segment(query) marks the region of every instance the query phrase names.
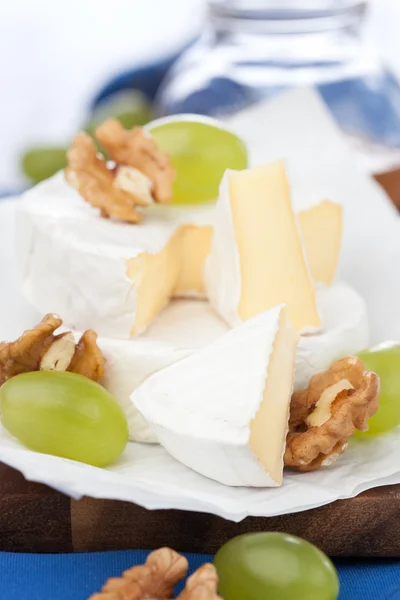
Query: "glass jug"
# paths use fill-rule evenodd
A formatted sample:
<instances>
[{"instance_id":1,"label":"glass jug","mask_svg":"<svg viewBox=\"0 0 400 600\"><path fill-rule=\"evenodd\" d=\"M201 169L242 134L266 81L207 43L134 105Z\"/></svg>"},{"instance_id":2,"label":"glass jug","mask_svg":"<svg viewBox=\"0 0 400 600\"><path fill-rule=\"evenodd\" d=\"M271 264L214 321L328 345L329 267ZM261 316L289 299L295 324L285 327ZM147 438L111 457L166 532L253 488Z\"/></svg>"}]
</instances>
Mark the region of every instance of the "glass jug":
<instances>
[{"instance_id":1,"label":"glass jug","mask_svg":"<svg viewBox=\"0 0 400 600\"><path fill-rule=\"evenodd\" d=\"M202 36L175 64L160 89L158 100L159 113L164 114L187 112L218 116L227 115L293 86L316 86L337 121L354 146L363 165L372 173L379 173L400 165L400 86L394 76L385 67L362 35L362 26L368 2L360 0L210 0L208 22Z\"/></svg>"}]
</instances>

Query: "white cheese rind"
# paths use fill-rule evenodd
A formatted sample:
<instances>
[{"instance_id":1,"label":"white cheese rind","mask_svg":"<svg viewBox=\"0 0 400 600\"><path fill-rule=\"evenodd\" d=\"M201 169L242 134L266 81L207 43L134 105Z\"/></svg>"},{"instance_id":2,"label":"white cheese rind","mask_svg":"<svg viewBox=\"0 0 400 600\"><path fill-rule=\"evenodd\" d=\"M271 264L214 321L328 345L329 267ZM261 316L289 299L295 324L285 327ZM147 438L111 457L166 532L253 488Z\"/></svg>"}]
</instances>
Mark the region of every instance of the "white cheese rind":
<instances>
[{"instance_id":1,"label":"white cheese rind","mask_svg":"<svg viewBox=\"0 0 400 600\"><path fill-rule=\"evenodd\" d=\"M129 430L129 440L146 443L157 443L157 439L147 422L136 409L130 400L130 393L137 388L150 376L187 356L190 352L169 346L160 342L144 339L140 343L104 338L98 338L98 344L105 359L105 376L102 383L118 402L126 414Z\"/></svg>"},{"instance_id":2,"label":"white cheese rind","mask_svg":"<svg viewBox=\"0 0 400 600\"><path fill-rule=\"evenodd\" d=\"M250 446L251 423L258 413L263 397L273 346L279 327L279 320L282 309L280 305L231 330L212 344L147 379L131 396L132 402L150 423L161 444L179 461L205 476L231 486L275 487L277 483L264 469L253 453Z\"/></svg>"},{"instance_id":3,"label":"white cheese rind","mask_svg":"<svg viewBox=\"0 0 400 600\"><path fill-rule=\"evenodd\" d=\"M369 331L367 309L365 301L349 286L343 283L338 283L328 287L321 286L317 291L317 303L322 322L322 330L319 334L301 336L297 349L294 390L306 388L312 376L328 368L333 361L344 356L353 355L369 346Z\"/></svg>"},{"instance_id":4,"label":"white cheese rind","mask_svg":"<svg viewBox=\"0 0 400 600\"><path fill-rule=\"evenodd\" d=\"M183 301L175 300L158 316L152 325L142 337L122 340L99 337L98 344L105 359L105 376L102 382L125 412L128 422L130 442L157 443L157 438L147 422L131 402L130 394L142 384L149 376L190 355L197 349L203 347L226 333L227 327L214 313L209 304L203 301ZM76 342L80 338L80 334L75 332Z\"/></svg>"},{"instance_id":5,"label":"white cheese rind","mask_svg":"<svg viewBox=\"0 0 400 600\"><path fill-rule=\"evenodd\" d=\"M65 182L64 175L60 173L25 193L18 205L16 223L16 249L18 262L22 277L22 287L24 295L40 312L55 312L62 315L66 326L80 330L91 327L102 335L118 338L129 338L136 316L136 288L127 274L127 262L143 253L154 254L163 250L175 232L184 224L206 225L211 222L212 215L209 207L198 208L152 206L147 208L144 222L138 226L101 218L98 212L81 198L78 193Z\"/></svg>"},{"instance_id":6,"label":"white cheese rind","mask_svg":"<svg viewBox=\"0 0 400 600\"><path fill-rule=\"evenodd\" d=\"M241 285L240 258L237 243L235 238L232 213L229 200L229 171L226 171L221 182L219 192L219 199L215 208L213 241L210 254L206 259L204 272L206 289L208 298L217 313L231 326L235 326L241 323L241 319L238 313Z\"/></svg>"},{"instance_id":7,"label":"white cheese rind","mask_svg":"<svg viewBox=\"0 0 400 600\"><path fill-rule=\"evenodd\" d=\"M18 217L17 238L24 232L29 232L30 248L20 260L23 270L22 291L29 302L43 313L52 312L62 315L65 325L80 330L91 328L106 336L128 338L134 321L136 310L136 295L134 287L126 274L126 259L115 257L102 253L101 248L85 247L85 227L80 223L66 224L63 228L59 228L59 223L21 212ZM77 236L82 236L79 242Z\"/></svg>"}]
</instances>

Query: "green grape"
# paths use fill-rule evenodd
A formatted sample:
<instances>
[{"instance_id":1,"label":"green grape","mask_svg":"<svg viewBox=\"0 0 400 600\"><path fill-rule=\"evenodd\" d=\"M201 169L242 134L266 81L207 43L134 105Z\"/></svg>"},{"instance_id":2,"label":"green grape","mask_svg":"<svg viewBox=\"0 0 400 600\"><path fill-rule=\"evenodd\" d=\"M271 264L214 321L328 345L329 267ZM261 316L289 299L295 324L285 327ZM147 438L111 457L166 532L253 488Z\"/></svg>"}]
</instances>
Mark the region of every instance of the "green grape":
<instances>
[{"instance_id":1,"label":"green grape","mask_svg":"<svg viewBox=\"0 0 400 600\"><path fill-rule=\"evenodd\" d=\"M220 549L215 558L215 564L219 577L219 594L226 600L335 600L339 592L339 582L335 568L327 556L315 546L297 537L280 533L258 533L242 535L231 540Z\"/></svg>"},{"instance_id":2,"label":"green grape","mask_svg":"<svg viewBox=\"0 0 400 600\"><path fill-rule=\"evenodd\" d=\"M65 168L67 163L66 154L67 149L62 147L37 147L29 150L24 153L21 159L21 168L24 175L30 179L33 183L37 183L50 177L60 170Z\"/></svg>"},{"instance_id":3,"label":"green grape","mask_svg":"<svg viewBox=\"0 0 400 600\"><path fill-rule=\"evenodd\" d=\"M361 438L377 435L392 429L400 424L400 344L393 345L383 345L374 349L364 351L358 354L367 369L378 374L380 378L381 391L378 412L369 419L367 432L356 432L356 437Z\"/></svg>"},{"instance_id":4,"label":"green grape","mask_svg":"<svg viewBox=\"0 0 400 600\"><path fill-rule=\"evenodd\" d=\"M126 418L121 408L105 388L83 376L68 372L43 371L22 374L9 379L0 389L0 404L2 425L23 444L34 451L63 457L100 467L110 464L124 451L128 437L128 428Z\"/></svg>"},{"instance_id":5,"label":"green grape","mask_svg":"<svg viewBox=\"0 0 400 600\"><path fill-rule=\"evenodd\" d=\"M244 144L235 134L224 128L222 124L215 120L194 115L179 115L156 120L146 126L146 130L154 137L160 148L168 153L176 170L176 178L174 182L174 204L188 204L206 202L217 198L219 185L224 172L227 168L239 170L246 168L248 164L247 150Z\"/></svg>"}]
</instances>

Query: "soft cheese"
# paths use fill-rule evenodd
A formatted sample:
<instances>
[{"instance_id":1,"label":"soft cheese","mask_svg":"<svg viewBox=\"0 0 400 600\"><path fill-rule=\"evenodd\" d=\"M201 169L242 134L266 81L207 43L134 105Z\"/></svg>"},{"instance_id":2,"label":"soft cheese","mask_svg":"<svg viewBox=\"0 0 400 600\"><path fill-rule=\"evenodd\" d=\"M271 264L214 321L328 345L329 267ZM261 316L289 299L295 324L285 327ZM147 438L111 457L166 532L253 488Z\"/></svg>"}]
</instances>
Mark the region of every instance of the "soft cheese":
<instances>
[{"instance_id":1,"label":"soft cheese","mask_svg":"<svg viewBox=\"0 0 400 600\"><path fill-rule=\"evenodd\" d=\"M42 312L56 312L62 315L66 325L78 329L92 328L102 335L120 338L128 338L145 330L160 310L176 295L204 295L203 266L205 256L209 253L212 234L211 220L212 212L208 207L201 208L169 207L154 206L147 209L143 224L136 226L101 218L96 210L84 201L64 180L63 173L59 174L27 192L20 203L17 218L17 253L22 273L24 294L32 304Z\"/></svg>"},{"instance_id":2,"label":"soft cheese","mask_svg":"<svg viewBox=\"0 0 400 600\"><path fill-rule=\"evenodd\" d=\"M308 267L295 216L292 210L288 184L283 163L277 162L242 171L226 171L222 181L214 221L214 231L211 254L206 260L206 284L208 297L219 314L232 326L256 315L280 303L287 303L289 316L297 330L315 331L321 324L317 309L314 285Z\"/></svg>"},{"instance_id":3,"label":"soft cheese","mask_svg":"<svg viewBox=\"0 0 400 600\"><path fill-rule=\"evenodd\" d=\"M213 206L199 207L148 207L142 224L135 226L104 219L65 182L63 174L59 174L25 193L17 211L17 252L23 280L23 291L27 299L41 312L57 312L63 316L65 324L73 328L82 329L92 327L102 335L118 338L126 338L143 332L173 296L205 297L204 264L212 245L214 210ZM301 216L305 224L305 245L312 252L310 263L314 264L320 224L312 207L310 218L305 210ZM330 255L334 245L329 242L320 253L318 268L324 273L329 273L337 258ZM323 227L327 238L332 239L333 219ZM214 260L213 280L218 291L218 264ZM227 242L219 237L221 248L228 250ZM225 269L220 278L224 282L230 271ZM329 216L324 212L323 217L326 223Z\"/></svg>"},{"instance_id":4,"label":"soft cheese","mask_svg":"<svg viewBox=\"0 0 400 600\"><path fill-rule=\"evenodd\" d=\"M157 439L146 420L130 401L130 394L150 376L155 373L191 354L192 351L176 348L166 343L144 339L138 343L121 340L99 337L98 343L105 360L105 375L102 383L118 402L124 411L127 418L129 430L129 440L146 443L157 443Z\"/></svg>"},{"instance_id":5,"label":"soft cheese","mask_svg":"<svg viewBox=\"0 0 400 600\"><path fill-rule=\"evenodd\" d=\"M98 343L105 360L105 376L102 383L110 392L125 412L129 428L129 439L136 442L157 443L157 439L146 421L130 401L130 394L151 375L178 361L225 334L228 329L225 323L217 317L208 303L203 301L175 300L161 313L143 336L129 340L124 340L99 337ZM81 334L76 334L78 340Z\"/></svg>"},{"instance_id":6,"label":"soft cheese","mask_svg":"<svg viewBox=\"0 0 400 600\"><path fill-rule=\"evenodd\" d=\"M317 290L317 302L322 321L322 330L314 335L302 335L297 348L295 381L294 386L295 390L306 388L312 376L326 369L338 358L355 354L369 345L369 332L367 308L364 300L349 286L343 283L338 283L328 287L322 287Z\"/></svg>"},{"instance_id":7,"label":"soft cheese","mask_svg":"<svg viewBox=\"0 0 400 600\"><path fill-rule=\"evenodd\" d=\"M318 282L329 284L333 281L339 261L342 237L342 231L343 211L341 206L330 201L326 200L298 213L298 221L302 237L310 270L314 280Z\"/></svg>"},{"instance_id":8,"label":"soft cheese","mask_svg":"<svg viewBox=\"0 0 400 600\"><path fill-rule=\"evenodd\" d=\"M218 317L207 302L190 300L174 300L156 319L144 335L130 340L115 340L103 337L99 337L99 344L106 359L104 384L120 404L127 415L131 441L156 442L156 437L129 399L130 394L151 375L191 354L215 341L229 331L227 324ZM368 346L368 327L365 303L353 290L344 284L336 284L331 287L318 290L317 295L318 308L322 319L322 331L316 334L301 336L297 347L294 385L295 389L304 389L313 375L325 369L338 357L354 354Z\"/></svg>"},{"instance_id":9,"label":"soft cheese","mask_svg":"<svg viewBox=\"0 0 400 600\"><path fill-rule=\"evenodd\" d=\"M228 485L265 487L282 485L283 459L294 371L296 345L298 336L288 317L286 307L279 306L259 315L227 333L214 343L149 378L132 396L132 401L150 423L161 443L175 458L203 475Z\"/></svg>"}]
</instances>

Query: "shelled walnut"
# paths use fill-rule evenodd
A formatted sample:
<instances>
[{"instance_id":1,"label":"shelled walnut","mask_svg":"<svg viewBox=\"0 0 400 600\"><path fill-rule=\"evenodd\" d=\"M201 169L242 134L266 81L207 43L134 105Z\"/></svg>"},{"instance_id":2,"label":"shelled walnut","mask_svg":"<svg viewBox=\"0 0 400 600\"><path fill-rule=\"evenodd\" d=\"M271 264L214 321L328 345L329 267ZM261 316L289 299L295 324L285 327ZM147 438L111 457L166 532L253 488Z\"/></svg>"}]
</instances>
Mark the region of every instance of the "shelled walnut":
<instances>
[{"instance_id":1,"label":"shelled walnut","mask_svg":"<svg viewBox=\"0 0 400 600\"><path fill-rule=\"evenodd\" d=\"M47 314L36 327L26 331L14 342L0 342L0 385L13 376L23 373L42 370L69 371L83 375L95 381L101 380L104 374L104 362L102 354L97 345L97 334L91 330L87 330L76 345L72 332L54 333L62 325L62 321L57 315Z\"/></svg>"},{"instance_id":2,"label":"shelled walnut","mask_svg":"<svg viewBox=\"0 0 400 600\"><path fill-rule=\"evenodd\" d=\"M356 357L347 357L334 362L330 369L312 377L308 389L293 393L290 410L289 431L284 459L285 466L295 468L301 471L309 471L332 464L347 447L348 439L357 429L365 431L368 425L368 420L378 409L380 385L379 378L375 373L366 371L364 364Z\"/></svg>"},{"instance_id":3,"label":"shelled walnut","mask_svg":"<svg viewBox=\"0 0 400 600\"><path fill-rule=\"evenodd\" d=\"M110 158L115 164L111 165L98 153L93 139L87 134L83 132L76 135L67 153L68 166L65 170L65 177L68 183L78 191L82 198L99 210L104 218L113 218L130 223L139 223L142 217L135 207L140 206L144 207L156 202L166 204L172 200L175 171L167 154L159 149L154 139L145 133L140 126L126 131L116 119L108 119L96 129L95 136L108 153Z\"/></svg>"},{"instance_id":4,"label":"shelled walnut","mask_svg":"<svg viewBox=\"0 0 400 600\"><path fill-rule=\"evenodd\" d=\"M186 576L188 569L187 559L169 548L162 548L149 554L144 565L135 566L123 573L121 577L110 578L103 587L101 592L91 596L89 600L163 600L172 599L174 586ZM223 600L217 593L218 579L215 567L210 564L205 564L189 577L184 590L177 596L177 600Z\"/></svg>"},{"instance_id":5,"label":"shelled walnut","mask_svg":"<svg viewBox=\"0 0 400 600\"><path fill-rule=\"evenodd\" d=\"M140 214L136 211L135 206L141 204L140 196L131 194L114 186L114 181L116 176L115 171L108 168L105 161L98 156L96 148L91 137L85 133L79 133L74 139L67 153L68 165L65 171L65 176L68 183L78 191L82 197L93 206L100 209L102 216L106 218L111 217L135 224L141 220Z\"/></svg>"},{"instance_id":6,"label":"shelled walnut","mask_svg":"<svg viewBox=\"0 0 400 600\"><path fill-rule=\"evenodd\" d=\"M140 127L135 127L130 130L125 130L119 121L115 119L109 119L96 128L95 134L96 138L106 150L110 158L118 165L127 165L136 169L148 177L152 184L154 201L164 204L170 203L172 199L172 186L175 175L175 171L167 154L159 149L155 140Z\"/></svg>"}]
</instances>

